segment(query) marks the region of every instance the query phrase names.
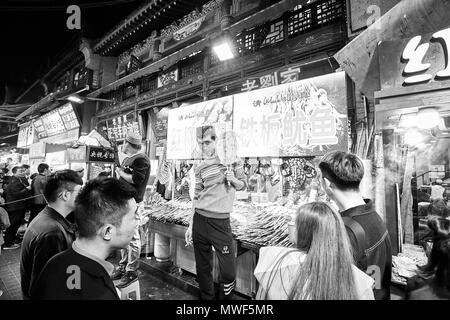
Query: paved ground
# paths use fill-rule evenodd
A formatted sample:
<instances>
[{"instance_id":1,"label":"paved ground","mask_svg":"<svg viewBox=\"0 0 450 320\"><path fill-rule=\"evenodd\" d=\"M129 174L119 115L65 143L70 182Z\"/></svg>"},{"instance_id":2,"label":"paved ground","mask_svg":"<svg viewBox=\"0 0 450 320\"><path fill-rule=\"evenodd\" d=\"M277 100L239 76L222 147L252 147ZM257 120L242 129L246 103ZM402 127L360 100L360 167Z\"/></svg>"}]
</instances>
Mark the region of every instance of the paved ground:
<instances>
[{"instance_id":1,"label":"paved ground","mask_svg":"<svg viewBox=\"0 0 450 320\"><path fill-rule=\"evenodd\" d=\"M15 250L8 250L2 251L0 258L0 288L3 292L3 296L0 296L0 300L21 300L22 298L20 283L20 248ZM144 271L140 271L140 278L141 300L193 300L197 299L196 296L186 292L172 285L153 276L149 273Z\"/></svg>"}]
</instances>

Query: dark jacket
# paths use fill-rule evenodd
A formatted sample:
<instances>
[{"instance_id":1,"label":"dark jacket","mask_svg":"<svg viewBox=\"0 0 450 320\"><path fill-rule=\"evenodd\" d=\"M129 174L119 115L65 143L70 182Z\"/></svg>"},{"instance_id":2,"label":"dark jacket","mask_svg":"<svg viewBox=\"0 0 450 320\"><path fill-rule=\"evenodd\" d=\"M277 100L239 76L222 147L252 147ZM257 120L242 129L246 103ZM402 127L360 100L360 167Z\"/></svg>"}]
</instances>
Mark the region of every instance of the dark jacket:
<instances>
[{"instance_id":1,"label":"dark jacket","mask_svg":"<svg viewBox=\"0 0 450 320\"><path fill-rule=\"evenodd\" d=\"M145 192L147 183L149 179L150 173L150 159L144 154L140 153L127 158L124 160L122 165L125 172L132 175L133 184L131 184L136 190L136 195L135 199L137 203L142 202ZM127 182L122 177L121 180Z\"/></svg>"},{"instance_id":2,"label":"dark jacket","mask_svg":"<svg viewBox=\"0 0 450 320\"><path fill-rule=\"evenodd\" d=\"M64 252L57 255L50 260L45 266L36 283L31 289L31 300L120 300L110 276L103 266L97 262L76 252L72 247ZM79 267L79 273L69 268L74 266ZM76 276L79 275L79 287L76 286ZM68 283L72 284L72 288L69 288Z\"/></svg>"},{"instance_id":3,"label":"dark jacket","mask_svg":"<svg viewBox=\"0 0 450 320\"><path fill-rule=\"evenodd\" d=\"M37 174L34 178L31 183L33 196L40 195L42 195L33 199L33 204L39 205L46 204L46 201L44 196L43 195L47 181L47 176L41 174Z\"/></svg>"},{"instance_id":4,"label":"dark jacket","mask_svg":"<svg viewBox=\"0 0 450 320\"><path fill-rule=\"evenodd\" d=\"M413 277L408 279L407 283L406 298L408 300L450 300L450 292L448 289L438 285L434 275L428 278L425 278L419 275Z\"/></svg>"},{"instance_id":5,"label":"dark jacket","mask_svg":"<svg viewBox=\"0 0 450 320\"><path fill-rule=\"evenodd\" d=\"M33 284L46 263L55 255L68 249L71 245L75 238L74 226L66 220L66 219L53 209L47 206L29 225L25 233L22 245L20 270L21 276L21 286L24 297L29 297L30 289Z\"/></svg>"},{"instance_id":6,"label":"dark jacket","mask_svg":"<svg viewBox=\"0 0 450 320\"><path fill-rule=\"evenodd\" d=\"M378 287L374 289L374 295L376 300L381 300L390 299L390 290L392 262L390 238L386 226L384 222L374 209L373 204L371 200L365 200L366 204L349 209L345 211L341 212L342 217L350 217L360 224L365 233L365 242L364 248L365 256L357 260L357 253L360 252L356 238L351 229L346 226L353 250L355 258L355 265L361 270L375 278L377 273L374 269L379 268L381 279L374 279L377 286L377 280L380 281Z\"/></svg>"},{"instance_id":7,"label":"dark jacket","mask_svg":"<svg viewBox=\"0 0 450 320\"><path fill-rule=\"evenodd\" d=\"M27 198L31 196L31 191L27 189L28 184L25 179L22 179L18 177L13 176L10 180L6 187L4 192L5 196L5 202L10 202ZM8 212L21 211L28 209L29 200L25 200L23 201L18 201L11 204L6 205L5 208Z\"/></svg>"}]
</instances>

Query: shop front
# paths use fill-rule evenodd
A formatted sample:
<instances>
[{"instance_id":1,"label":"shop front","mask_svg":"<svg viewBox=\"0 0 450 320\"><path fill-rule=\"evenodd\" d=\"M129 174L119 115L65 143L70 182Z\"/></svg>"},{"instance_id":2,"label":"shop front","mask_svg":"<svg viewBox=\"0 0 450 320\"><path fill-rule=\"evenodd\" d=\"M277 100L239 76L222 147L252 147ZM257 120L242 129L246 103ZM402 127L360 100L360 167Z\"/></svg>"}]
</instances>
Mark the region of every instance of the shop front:
<instances>
[{"instance_id":1,"label":"shop front","mask_svg":"<svg viewBox=\"0 0 450 320\"><path fill-rule=\"evenodd\" d=\"M449 171L450 149L450 66L449 62L450 28L430 34L423 34L410 39L383 42L378 46L381 84L381 90L375 93L376 102L375 111L377 139L376 148L376 167L382 168L382 183L377 184L378 192L384 200L384 210L393 248L393 255L404 253L409 248L415 248L418 252L427 247L425 236L429 230L427 226L427 215L437 215L447 219L450 215L448 204L450 197L450 175ZM404 283L401 278L395 276L395 258L393 279Z\"/></svg>"},{"instance_id":2,"label":"shop front","mask_svg":"<svg viewBox=\"0 0 450 320\"><path fill-rule=\"evenodd\" d=\"M231 219L232 232L235 238L237 265L236 291L250 297L254 297L257 287L253 272L257 262L259 247L268 245L281 246L293 246L289 240L288 223L298 207L306 203L317 200L326 200L326 196L318 190L319 182L317 177L318 163L321 156L331 150L349 150L347 103L348 90L345 73L339 72L326 75L179 107L167 110L167 135L166 146L158 146L158 154L163 153L160 160L167 159L166 175L171 182L167 184L172 192L172 199L168 202L158 192L146 197L146 214L150 217L148 225L151 232L170 238L170 260L181 270L196 274L193 248L185 246L184 236L192 210L193 167L202 157L196 141L196 127L212 125L218 135L217 152L224 165L230 165L238 159L243 160L248 187L245 192L237 192ZM160 115L151 122L156 129L164 127L164 118ZM214 259L214 278L218 280L218 263ZM158 243L155 237L155 256Z\"/></svg>"}]
</instances>

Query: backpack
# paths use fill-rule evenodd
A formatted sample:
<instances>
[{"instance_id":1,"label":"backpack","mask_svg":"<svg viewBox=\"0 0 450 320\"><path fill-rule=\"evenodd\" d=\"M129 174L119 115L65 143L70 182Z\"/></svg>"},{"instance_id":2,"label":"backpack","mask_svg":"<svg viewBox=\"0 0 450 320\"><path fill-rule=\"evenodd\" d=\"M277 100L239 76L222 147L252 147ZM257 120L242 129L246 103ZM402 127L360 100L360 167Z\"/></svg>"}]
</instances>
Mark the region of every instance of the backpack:
<instances>
[{"instance_id":1,"label":"backpack","mask_svg":"<svg viewBox=\"0 0 450 320\"><path fill-rule=\"evenodd\" d=\"M368 258L367 252L365 248L366 246L366 239L365 232L361 225L351 217L343 217L344 225L351 230L355 236L356 240L356 244L358 249L356 253L354 253L355 262L360 269L366 270L368 266L367 262Z\"/></svg>"}]
</instances>

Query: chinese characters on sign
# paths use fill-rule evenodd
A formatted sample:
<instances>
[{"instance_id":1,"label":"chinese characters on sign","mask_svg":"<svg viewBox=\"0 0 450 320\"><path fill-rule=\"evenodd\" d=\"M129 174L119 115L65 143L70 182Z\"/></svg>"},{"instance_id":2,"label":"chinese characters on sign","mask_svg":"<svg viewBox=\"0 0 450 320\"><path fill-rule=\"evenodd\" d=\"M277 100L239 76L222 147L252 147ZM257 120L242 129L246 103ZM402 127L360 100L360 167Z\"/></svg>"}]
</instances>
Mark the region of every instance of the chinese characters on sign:
<instances>
[{"instance_id":1,"label":"chinese characters on sign","mask_svg":"<svg viewBox=\"0 0 450 320\"><path fill-rule=\"evenodd\" d=\"M74 111L73 107L71 103L67 103L67 104L60 108L58 110L62 120L65 126L67 131L76 128L80 126L78 119Z\"/></svg>"},{"instance_id":2,"label":"chinese characters on sign","mask_svg":"<svg viewBox=\"0 0 450 320\"><path fill-rule=\"evenodd\" d=\"M430 81L433 77L433 75L429 73L425 73L432 65L429 63L422 63L430 47L430 43L426 43L420 44L422 40L422 36L416 36L410 40L404 49L402 56L404 60L408 61L403 72L408 76L404 81L405 84L412 84ZM441 41L445 57L445 64L444 68L436 73L436 77L443 78L450 77L450 65L449 61L450 45L450 28L448 28L437 32L432 35L432 42ZM423 74L416 74L421 73Z\"/></svg>"},{"instance_id":3,"label":"chinese characters on sign","mask_svg":"<svg viewBox=\"0 0 450 320\"><path fill-rule=\"evenodd\" d=\"M201 159L201 152L197 143L196 134L196 128L203 126L210 125L214 127L217 135L232 129L233 105L233 96L221 98L177 108L169 110L168 121L167 152L167 159Z\"/></svg>"},{"instance_id":4,"label":"chinese characters on sign","mask_svg":"<svg viewBox=\"0 0 450 320\"><path fill-rule=\"evenodd\" d=\"M114 151L111 149L106 149L98 147L92 147L92 145L89 149L88 160L90 162L104 162L113 163L115 162Z\"/></svg>"},{"instance_id":5,"label":"chinese characters on sign","mask_svg":"<svg viewBox=\"0 0 450 320\"><path fill-rule=\"evenodd\" d=\"M307 156L320 155L334 149L347 150L348 137L346 99L345 74L342 72L296 82L252 92L238 94L234 96L234 104L240 107L234 109L233 121L233 131L237 133L239 145L238 152L240 157L263 156L271 157L290 156Z\"/></svg>"},{"instance_id":6,"label":"chinese characters on sign","mask_svg":"<svg viewBox=\"0 0 450 320\"><path fill-rule=\"evenodd\" d=\"M29 122L25 124L20 126L19 131L18 139L17 143L17 147L27 147L31 145L34 142L35 132L33 125L31 122Z\"/></svg>"},{"instance_id":7,"label":"chinese characters on sign","mask_svg":"<svg viewBox=\"0 0 450 320\"><path fill-rule=\"evenodd\" d=\"M159 88L169 84L174 83L178 81L178 69L173 69L175 70L165 72L160 74L158 77L158 82L157 87Z\"/></svg>"},{"instance_id":8,"label":"chinese characters on sign","mask_svg":"<svg viewBox=\"0 0 450 320\"><path fill-rule=\"evenodd\" d=\"M126 136L129 131L140 133L140 128L135 116L134 112L113 118L106 121L106 129L104 126L103 129L107 131L108 139L112 139L119 140L125 139Z\"/></svg>"},{"instance_id":9,"label":"chinese characters on sign","mask_svg":"<svg viewBox=\"0 0 450 320\"><path fill-rule=\"evenodd\" d=\"M265 75L257 78L252 78L245 81L242 85L241 91L244 92L275 86L282 84L294 82L298 80L300 72L300 67L290 67L284 71L276 71L270 74Z\"/></svg>"}]
</instances>

